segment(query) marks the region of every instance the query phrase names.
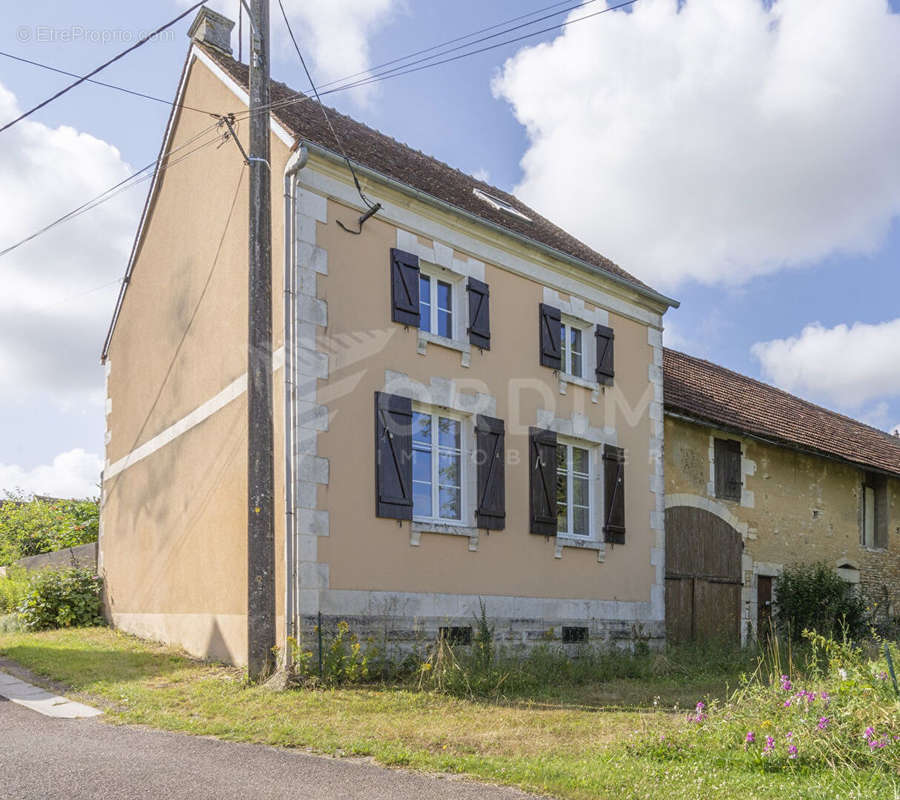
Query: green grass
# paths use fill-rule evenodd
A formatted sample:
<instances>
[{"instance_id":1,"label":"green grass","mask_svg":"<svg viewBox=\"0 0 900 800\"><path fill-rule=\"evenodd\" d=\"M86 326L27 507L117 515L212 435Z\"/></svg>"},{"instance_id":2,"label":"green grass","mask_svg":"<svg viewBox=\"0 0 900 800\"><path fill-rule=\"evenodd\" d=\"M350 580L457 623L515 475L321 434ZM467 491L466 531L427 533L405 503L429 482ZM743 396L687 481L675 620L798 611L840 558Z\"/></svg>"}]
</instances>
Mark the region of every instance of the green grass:
<instances>
[{"instance_id":1,"label":"green grass","mask_svg":"<svg viewBox=\"0 0 900 800\"><path fill-rule=\"evenodd\" d=\"M175 731L310 750L326 754L371 756L381 764L463 774L485 781L509 784L561 798L667 798L778 798L784 800L807 798L900 798L900 779L885 772L804 767L792 772L764 772L721 750L686 749L675 758L658 758L633 744L682 730L685 715L658 710L693 691L723 695L728 675L701 673L703 679L685 688L667 664L656 663L658 677L617 677L606 683L548 689L535 701L495 702L475 701L395 686L281 691L246 685L242 670L192 660L173 649L155 645L103 628L31 633L0 633L0 655L72 688L72 696L105 707L108 722L142 724ZM692 705L699 698L695 692L684 705Z\"/></svg>"}]
</instances>

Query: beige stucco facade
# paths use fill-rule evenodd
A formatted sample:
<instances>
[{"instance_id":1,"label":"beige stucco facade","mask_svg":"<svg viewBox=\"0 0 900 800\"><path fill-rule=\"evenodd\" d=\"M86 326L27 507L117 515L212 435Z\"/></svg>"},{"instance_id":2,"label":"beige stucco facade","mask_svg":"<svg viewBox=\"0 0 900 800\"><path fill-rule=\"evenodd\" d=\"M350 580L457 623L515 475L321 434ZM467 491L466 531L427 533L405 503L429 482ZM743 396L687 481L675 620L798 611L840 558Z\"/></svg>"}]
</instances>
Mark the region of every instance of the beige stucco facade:
<instances>
[{"instance_id":1,"label":"beige stucco facade","mask_svg":"<svg viewBox=\"0 0 900 800\"><path fill-rule=\"evenodd\" d=\"M272 178L277 589L279 643L302 622L306 632L317 614L407 635L432 636L441 625L470 625L481 598L500 635L513 642L559 635L562 624L586 626L597 641L663 636L663 532L662 301L364 173L365 191L383 207L356 237L337 226L354 223L363 209L345 167L312 145L292 198L293 336L283 348L281 177L291 151L284 130L273 130ZM207 148L161 174L145 223L131 277L108 350L108 436L100 548L111 619L120 628L182 645L195 654L241 663L246 661L246 442L247 212L245 168L232 142ZM456 415L467 433L480 413L506 422L506 528L489 532L475 527L472 504L456 529L377 517L375 511L374 392L389 392ZM528 428L546 428L595 452L610 444L625 450L625 544L571 541L529 533ZM423 264L456 280L474 276L490 285L491 349L434 341L414 328L391 322L389 259L392 247L415 253ZM615 380L611 386L568 380L538 363L538 304L550 303L572 319L615 329ZM199 108L235 110L240 90L196 48L185 81L183 102ZM183 111L174 117L169 148L188 142L209 124L208 117ZM286 350L293 369L291 424L285 430L282 391ZM463 445L463 492L474 482L474 463ZM598 465L590 489L600 498L603 476ZM285 523L286 489L295 512ZM602 508L591 506L599 533Z\"/></svg>"},{"instance_id":2,"label":"beige stucco facade","mask_svg":"<svg viewBox=\"0 0 900 800\"><path fill-rule=\"evenodd\" d=\"M743 562L742 633L755 633L758 618L757 593L759 577L775 577L789 564L826 562L850 582L857 584L885 622L900 611L900 479L884 477L883 522L886 529L886 547L867 547L861 542L862 506L861 493L867 474L865 469L840 460L765 441L667 413L665 421L666 509L686 506L705 509L725 521L742 535L744 546ZM739 440L741 448L741 480L740 501L716 498L714 439Z\"/></svg>"},{"instance_id":3,"label":"beige stucco facade","mask_svg":"<svg viewBox=\"0 0 900 800\"><path fill-rule=\"evenodd\" d=\"M347 234L336 222L354 223L362 208L346 169L315 147L298 175L293 201L294 334L286 350L293 366L293 416L284 429L283 205L281 176L291 153L286 132L275 125L272 138L273 344L276 498L276 581L279 645L288 633L308 631L317 615L429 638L442 625L470 625L482 598L502 637L514 642L559 635L563 624L586 626L595 641L663 637L662 319L666 305L646 295L377 179L364 175L365 192L383 206L358 237ZM181 645L196 655L245 664L247 643L246 446L247 172L233 142L205 147L159 175L107 353L107 445L100 552L111 621L123 630ZM506 525L494 532L475 529L472 503L458 529L375 517L373 398L376 391L394 393L457 415L468 433L479 412L506 421ZM598 453L606 443L625 449L626 542L614 545L603 542L600 502L591 510L598 533L588 544L529 533L528 428L547 428ZM422 263L456 278L477 277L491 286L491 350L425 339L418 330L391 322L389 256L392 247L417 253ZM616 373L613 385L567 380L538 363L538 304L551 303L571 319L607 325L615 330ZM199 108L236 110L242 90L195 47L183 83L182 103ZM213 136L208 116L183 110L173 117L167 147L184 153ZM473 454L464 447L464 492L474 480ZM601 498L603 474L598 465L590 491ZM285 523L286 488L295 512Z\"/></svg>"}]
</instances>

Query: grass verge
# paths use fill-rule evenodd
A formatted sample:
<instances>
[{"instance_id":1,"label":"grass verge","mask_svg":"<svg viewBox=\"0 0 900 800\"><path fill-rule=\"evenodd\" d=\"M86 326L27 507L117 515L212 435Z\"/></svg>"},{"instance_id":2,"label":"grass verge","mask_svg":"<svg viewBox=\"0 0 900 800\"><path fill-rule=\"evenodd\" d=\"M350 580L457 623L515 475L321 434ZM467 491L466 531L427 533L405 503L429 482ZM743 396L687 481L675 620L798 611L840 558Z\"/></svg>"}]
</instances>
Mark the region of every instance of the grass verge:
<instances>
[{"instance_id":1,"label":"grass verge","mask_svg":"<svg viewBox=\"0 0 900 800\"><path fill-rule=\"evenodd\" d=\"M803 768L790 773L767 773L716 751L686 748L676 759L658 759L628 745L677 730L686 724L682 715L646 708L609 708L584 704L591 693L583 686L572 697L560 693L537 702L493 703L471 701L397 687L276 691L245 684L242 670L190 660L179 652L106 629L93 628L31 633L0 633L0 654L43 676L71 687L78 698L105 707L109 722L141 724L174 731L309 750L325 754L369 756L386 765L464 774L476 779L512 785L561 798L617 798L747 798L900 798L900 780L878 771ZM658 685L643 680L643 690L620 679L620 687L639 697L665 696L671 677ZM593 697L604 698L613 691L609 686L594 687Z\"/></svg>"}]
</instances>

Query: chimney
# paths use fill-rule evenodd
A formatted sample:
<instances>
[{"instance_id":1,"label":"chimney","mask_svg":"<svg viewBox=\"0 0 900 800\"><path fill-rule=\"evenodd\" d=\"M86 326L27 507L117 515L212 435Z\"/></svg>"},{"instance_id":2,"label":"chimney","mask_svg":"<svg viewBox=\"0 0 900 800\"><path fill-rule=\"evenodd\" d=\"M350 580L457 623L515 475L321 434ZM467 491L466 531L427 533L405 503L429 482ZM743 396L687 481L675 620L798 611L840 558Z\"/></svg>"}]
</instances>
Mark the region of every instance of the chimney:
<instances>
[{"instance_id":1,"label":"chimney","mask_svg":"<svg viewBox=\"0 0 900 800\"><path fill-rule=\"evenodd\" d=\"M231 33L235 23L226 17L205 7L201 7L188 32L188 36L194 41L203 43L227 55L232 56L231 41Z\"/></svg>"}]
</instances>

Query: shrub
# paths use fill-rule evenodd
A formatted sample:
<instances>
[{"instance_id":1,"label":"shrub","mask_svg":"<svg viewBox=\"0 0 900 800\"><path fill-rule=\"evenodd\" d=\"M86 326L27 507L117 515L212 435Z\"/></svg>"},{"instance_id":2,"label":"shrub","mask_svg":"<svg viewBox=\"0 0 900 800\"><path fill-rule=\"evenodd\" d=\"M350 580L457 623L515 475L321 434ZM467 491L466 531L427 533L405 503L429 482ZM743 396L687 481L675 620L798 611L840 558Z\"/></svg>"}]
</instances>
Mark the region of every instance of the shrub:
<instances>
[{"instance_id":1,"label":"shrub","mask_svg":"<svg viewBox=\"0 0 900 800\"><path fill-rule=\"evenodd\" d=\"M10 564L20 558L89 543L97 540L99 523L99 508L97 500L47 500L38 498L28 499L24 494L7 494L5 500L0 501L0 565Z\"/></svg>"},{"instance_id":2,"label":"shrub","mask_svg":"<svg viewBox=\"0 0 900 800\"><path fill-rule=\"evenodd\" d=\"M5 576L0 578L0 616L13 613L17 609L24 597L28 586L28 577L25 570L9 567Z\"/></svg>"},{"instance_id":3,"label":"shrub","mask_svg":"<svg viewBox=\"0 0 900 800\"><path fill-rule=\"evenodd\" d=\"M800 641L804 630L812 630L827 637L834 637L845 631L853 638L864 636L866 629L866 609L864 600L824 562L815 564L789 566L775 581L775 592L777 602L775 614L779 631L796 641Z\"/></svg>"},{"instance_id":4,"label":"shrub","mask_svg":"<svg viewBox=\"0 0 900 800\"><path fill-rule=\"evenodd\" d=\"M43 630L53 628L91 626L103 624L101 596L102 580L86 569L69 569L58 571L37 572L30 578L26 594L19 607L19 619L27 630Z\"/></svg>"}]
</instances>

